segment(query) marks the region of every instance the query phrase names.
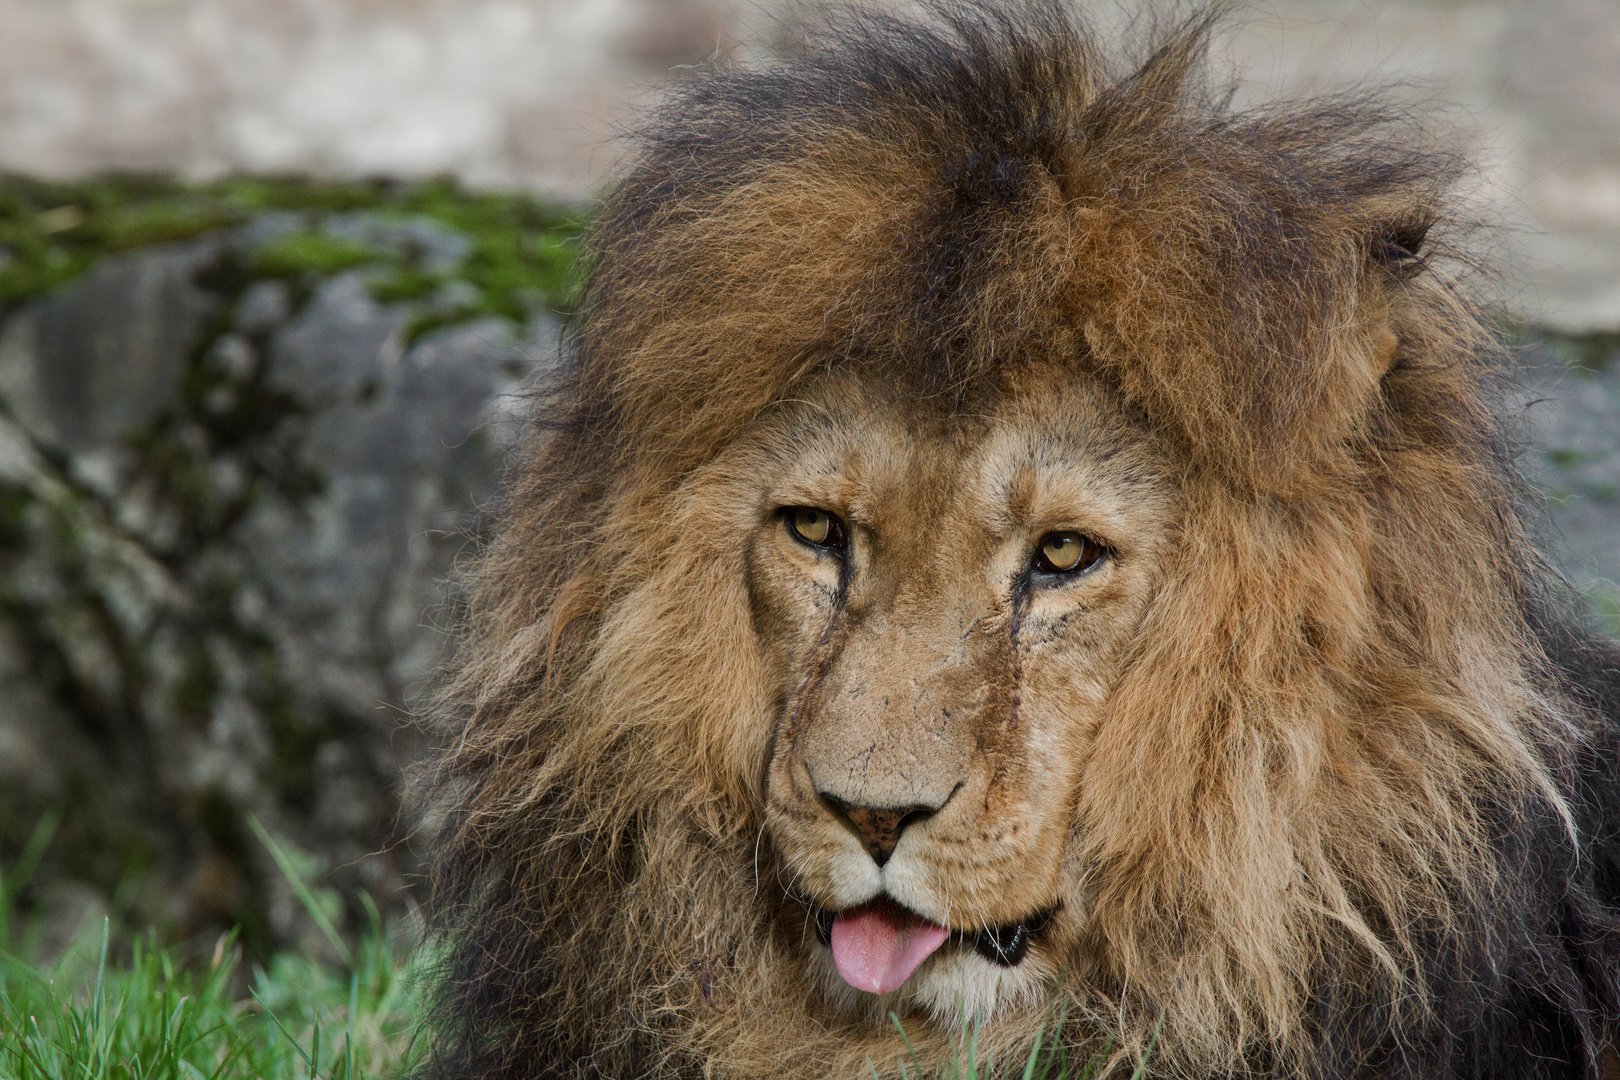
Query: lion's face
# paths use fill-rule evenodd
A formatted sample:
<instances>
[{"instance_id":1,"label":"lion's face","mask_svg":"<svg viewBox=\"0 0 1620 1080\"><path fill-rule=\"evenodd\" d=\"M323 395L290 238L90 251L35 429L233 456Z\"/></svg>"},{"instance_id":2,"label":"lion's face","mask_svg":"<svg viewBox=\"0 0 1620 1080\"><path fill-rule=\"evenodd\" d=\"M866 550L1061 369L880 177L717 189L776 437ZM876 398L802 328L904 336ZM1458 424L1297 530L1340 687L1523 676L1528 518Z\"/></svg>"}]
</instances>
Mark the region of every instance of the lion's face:
<instances>
[{"instance_id":1,"label":"lion's face","mask_svg":"<svg viewBox=\"0 0 1620 1080\"><path fill-rule=\"evenodd\" d=\"M1069 853L1078 784L1101 711L1151 596L1177 502L1157 444L1104 394L1083 384L1052 388L1031 379L975 417L931 420L845 383L784 409L747 441L764 483L747 562L754 615L779 702L766 776L768 828L794 890L818 910L819 942L806 934L805 952L829 998L854 1007L924 1006L942 1019L994 1009L1043 988L1059 965L1053 944L1081 920L1083 866Z\"/></svg>"}]
</instances>

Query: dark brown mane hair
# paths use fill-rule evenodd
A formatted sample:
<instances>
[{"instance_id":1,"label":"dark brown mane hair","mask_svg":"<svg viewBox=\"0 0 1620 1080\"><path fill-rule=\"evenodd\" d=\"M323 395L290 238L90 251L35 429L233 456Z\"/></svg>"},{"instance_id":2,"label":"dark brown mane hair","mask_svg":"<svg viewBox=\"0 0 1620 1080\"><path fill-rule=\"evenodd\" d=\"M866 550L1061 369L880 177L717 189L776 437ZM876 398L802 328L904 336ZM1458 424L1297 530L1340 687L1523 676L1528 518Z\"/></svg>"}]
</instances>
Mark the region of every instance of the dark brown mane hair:
<instances>
[{"instance_id":1,"label":"dark brown mane hair","mask_svg":"<svg viewBox=\"0 0 1620 1080\"><path fill-rule=\"evenodd\" d=\"M1485 387L1500 356L1443 256L1448 193L1466 165L1454 142L1373 94L1233 110L1201 73L1214 16L1183 18L1133 61L1117 60L1064 4L1039 1L969 6L940 0L916 17L845 11L787 62L696 77L672 89L590 232L588 281L563 372L537 399L533 435L507 486L497 539L477 562L462 649L444 698L449 742L424 783L447 963L434 1013L430 1077L860 1075L894 1061L891 1035L823 1026L771 927L799 911L767 872L757 771L729 765L729 688L747 665L747 615L721 571L663 543L702 497L702 470L770 405L827 370L868 370L923 409L966 408L1033 364L1104 383L1173 446L1188 504L1180 563L1111 707L1153 720L1100 755L1120 778L1154 755L1178 754L1153 807L1120 782L1087 804L1098 861L1113 868L1091 904L1110 978L1068 990L1073 1045L1140 1047L1161 1022L1158 1072L1454 1077L1599 1076L1606 1029L1620 1017L1620 660L1568 616L1525 531L1509 457ZM986 1036L1015 1054L1034 1029ZM1307 786L1302 761L1330 763Z\"/></svg>"}]
</instances>

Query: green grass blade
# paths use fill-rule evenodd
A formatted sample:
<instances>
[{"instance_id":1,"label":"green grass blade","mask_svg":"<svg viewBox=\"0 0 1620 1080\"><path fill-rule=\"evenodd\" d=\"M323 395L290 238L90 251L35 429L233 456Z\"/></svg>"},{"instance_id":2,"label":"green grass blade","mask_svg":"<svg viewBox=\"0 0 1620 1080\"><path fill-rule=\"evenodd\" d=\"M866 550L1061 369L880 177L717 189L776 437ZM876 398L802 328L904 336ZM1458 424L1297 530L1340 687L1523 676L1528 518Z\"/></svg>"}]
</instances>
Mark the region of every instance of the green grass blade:
<instances>
[{"instance_id":1,"label":"green grass blade","mask_svg":"<svg viewBox=\"0 0 1620 1080\"><path fill-rule=\"evenodd\" d=\"M347 1016L344 1053L345 1071L344 1080L354 1080L354 1053L353 1044L355 1020L358 1010L358 999L359 981L358 972L352 972L350 979L349 1005Z\"/></svg>"},{"instance_id":2,"label":"green grass blade","mask_svg":"<svg viewBox=\"0 0 1620 1080\"><path fill-rule=\"evenodd\" d=\"M1142 1080L1160 1035L1165 1017L1164 1011L1161 1007L1154 1029L1139 1061L1132 1075L1131 1080Z\"/></svg>"},{"instance_id":3,"label":"green grass blade","mask_svg":"<svg viewBox=\"0 0 1620 1080\"><path fill-rule=\"evenodd\" d=\"M318 903L286 853L264 827L255 814L249 813L247 819L251 829L270 852L278 867L301 902L324 935L345 962L352 965L353 959L351 951Z\"/></svg>"},{"instance_id":4,"label":"green grass blade","mask_svg":"<svg viewBox=\"0 0 1620 1080\"><path fill-rule=\"evenodd\" d=\"M94 1014L98 1024L102 1014L107 960L110 939L110 918L104 917L102 936L93 1001Z\"/></svg>"},{"instance_id":5,"label":"green grass blade","mask_svg":"<svg viewBox=\"0 0 1620 1080\"><path fill-rule=\"evenodd\" d=\"M896 1013L891 1010L889 1017L898 1034L908 1054L920 1077L923 1071L918 1055ZM905 1064L902 1060L901 1065L903 1079L906 1075Z\"/></svg>"},{"instance_id":6,"label":"green grass blade","mask_svg":"<svg viewBox=\"0 0 1620 1080\"><path fill-rule=\"evenodd\" d=\"M1041 1057L1042 1044L1045 1038L1046 1026L1044 1022L1038 1029L1031 1047L1030 1054L1022 1074L1022 1080L1034 1080L1036 1067Z\"/></svg>"},{"instance_id":7,"label":"green grass blade","mask_svg":"<svg viewBox=\"0 0 1620 1080\"><path fill-rule=\"evenodd\" d=\"M232 1075L232 1071L237 1062L246 1056L250 1048L251 1044L247 1039L238 1037L233 1043L225 1054L221 1056L214 1070L208 1074L205 1080L221 1080Z\"/></svg>"},{"instance_id":8,"label":"green grass blade","mask_svg":"<svg viewBox=\"0 0 1620 1080\"><path fill-rule=\"evenodd\" d=\"M102 936L95 986L92 1001L91 1032L94 1043L94 1054L92 1061L98 1076L105 1067L108 1055L106 1041L110 1036L111 1026L105 1023L105 980L110 939L110 918L104 917Z\"/></svg>"},{"instance_id":9,"label":"green grass blade","mask_svg":"<svg viewBox=\"0 0 1620 1080\"><path fill-rule=\"evenodd\" d=\"M318 1076L314 1062L294 1037L290 1034L271 1008L265 1003L256 990L250 990L251 994L277 1029L292 1046L299 1056L303 1059L311 1077Z\"/></svg>"},{"instance_id":10,"label":"green grass blade","mask_svg":"<svg viewBox=\"0 0 1620 1080\"><path fill-rule=\"evenodd\" d=\"M15 899L33 876L60 822L60 815L52 811L45 813L35 825L16 864L9 874L0 873L0 952L9 952L11 948L10 923L11 910Z\"/></svg>"}]
</instances>

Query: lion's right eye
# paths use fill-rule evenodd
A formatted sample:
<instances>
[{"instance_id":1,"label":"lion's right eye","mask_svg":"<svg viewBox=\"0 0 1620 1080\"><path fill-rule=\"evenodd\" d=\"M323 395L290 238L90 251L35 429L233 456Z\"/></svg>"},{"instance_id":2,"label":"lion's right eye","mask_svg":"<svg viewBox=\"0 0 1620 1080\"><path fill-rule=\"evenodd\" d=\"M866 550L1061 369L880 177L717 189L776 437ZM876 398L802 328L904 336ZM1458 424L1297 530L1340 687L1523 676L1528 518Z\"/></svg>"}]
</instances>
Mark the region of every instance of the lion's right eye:
<instances>
[{"instance_id":1,"label":"lion's right eye","mask_svg":"<svg viewBox=\"0 0 1620 1080\"><path fill-rule=\"evenodd\" d=\"M1078 532L1052 532L1042 537L1033 561L1035 569L1045 574L1074 576L1083 575L1099 562L1106 553L1106 549L1096 542Z\"/></svg>"},{"instance_id":2,"label":"lion's right eye","mask_svg":"<svg viewBox=\"0 0 1620 1080\"><path fill-rule=\"evenodd\" d=\"M786 509L783 513L787 526L796 538L815 547L841 551L846 545L846 536L843 524L835 515L819 508L799 506Z\"/></svg>"}]
</instances>

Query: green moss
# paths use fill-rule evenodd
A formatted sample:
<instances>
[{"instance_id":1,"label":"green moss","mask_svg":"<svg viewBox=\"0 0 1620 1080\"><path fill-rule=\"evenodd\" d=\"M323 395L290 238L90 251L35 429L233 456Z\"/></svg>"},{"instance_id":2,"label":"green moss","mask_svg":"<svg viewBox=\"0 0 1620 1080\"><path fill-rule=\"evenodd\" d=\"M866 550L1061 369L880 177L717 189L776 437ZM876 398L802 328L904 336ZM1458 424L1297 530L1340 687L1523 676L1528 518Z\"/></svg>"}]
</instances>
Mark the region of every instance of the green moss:
<instances>
[{"instance_id":1,"label":"green moss","mask_svg":"<svg viewBox=\"0 0 1620 1080\"><path fill-rule=\"evenodd\" d=\"M260 248L254 261L254 267L260 275L270 277L288 277L306 273L323 277L387 258L387 254L361 242L314 232L299 232L276 238Z\"/></svg>"},{"instance_id":2,"label":"green moss","mask_svg":"<svg viewBox=\"0 0 1620 1080\"><path fill-rule=\"evenodd\" d=\"M101 178L75 182L43 182L15 176L0 176L0 310L52 289L83 272L108 253L151 244L185 239L243 219L242 211L212 191L149 178Z\"/></svg>"},{"instance_id":3,"label":"green moss","mask_svg":"<svg viewBox=\"0 0 1620 1080\"><path fill-rule=\"evenodd\" d=\"M0 545L15 545L23 540L28 511L33 502L32 494L21 488L6 485L0 487Z\"/></svg>"},{"instance_id":4,"label":"green moss","mask_svg":"<svg viewBox=\"0 0 1620 1080\"><path fill-rule=\"evenodd\" d=\"M1572 468L1578 466L1584 460L1584 456L1580 451L1566 448L1558 448L1545 451L1545 455L1551 463L1561 468Z\"/></svg>"},{"instance_id":5,"label":"green moss","mask_svg":"<svg viewBox=\"0 0 1620 1080\"><path fill-rule=\"evenodd\" d=\"M1591 604L1598 617L1603 628L1612 639L1620 639L1620 588L1612 585L1600 585L1591 592Z\"/></svg>"},{"instance_id":6,"label":"green moss","mask_svg":"<svg viewBox=\"0 0 1620 1080\"><path fill-rule=\"evenodd\" d=\"M424 182L321 182L298 178L252 177L197 184L150 176L111 176L63 183L0 174L0 318L13 307L60 286L111 253L156 243L181 241L276 210L305 213L307 228L269 244L260 254L260 272L278 276L327 274L370 264L378 268L372 285L381 300L396 302L425 298L450 279L474 285L478 299L456 314L435 313L432 324L489 314L524 320L537 306L569 311L575 294L574 266L584 214L525 193L471 193L449 179ZM325 215L364 211L403 221L426 218L466 237L471 247L462 267L430 272L410 253L384 252L363 243L326 234L321 227Z\"/></svg>"},{"instance_id":7,"label":"green moss","mask_svg":"<svg viewBox=\"0 0 1620 1080\"><path fill-rule=\"evenodd\" d=\"M1612 362L1616 355L1620 355L1620 330L1597 331L1581 333L1566 333L1544 329L1541 334L1554 355L1576 374L1591 374L1602 370Z\"/></svg>"},{"instance_id":8,"label":"green moss","mask_svg":"<svg viewBox=\"0 0 1620 1080\"><path fill-rule=\"evenodd\" d=\"M444 277L407 267L398 267L374 277L368 285L374 298L383 303L395 303L422 299L434 292L444 284Z\"/></svg>"}]
</instances>

